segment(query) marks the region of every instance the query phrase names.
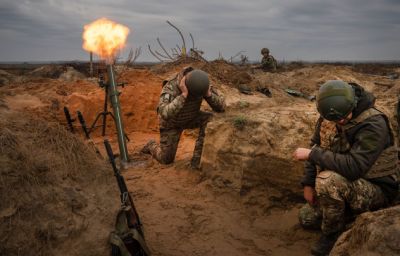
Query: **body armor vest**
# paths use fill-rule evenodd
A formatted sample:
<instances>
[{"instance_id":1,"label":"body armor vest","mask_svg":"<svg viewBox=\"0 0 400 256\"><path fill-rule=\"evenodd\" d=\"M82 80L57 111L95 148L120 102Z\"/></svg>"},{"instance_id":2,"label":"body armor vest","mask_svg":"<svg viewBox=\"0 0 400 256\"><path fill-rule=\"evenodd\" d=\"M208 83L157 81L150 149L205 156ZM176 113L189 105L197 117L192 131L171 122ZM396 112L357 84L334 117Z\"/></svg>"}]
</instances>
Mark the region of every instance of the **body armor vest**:
<instances>
[{"instance_id":1,"label":"body armor vest","mask_svg":"<svg viewBox=\"0 0 400 256\"><path fill-rule=\"evenodd\" d=\"M200 108L202 103L203 97L196 98L188 96L182 108L175 117L168 120L160 119L160 128L183 128L199 114ZM170 101L171 101L182 93L180 91L178 88L178 82L180 79L179 75L175 75L172 79L163 81L163 87L168 83L173 83L173 90L169 93L171 93L171 97Z\"/></svg>"},{"instance_id":2,"label":"body armor vest","mask_svg":"<svg viewBox=\"0 0 400 256\"><path fill-rule=\"evenodd\" d=\"M331 141L330 145L330 149L334 152L341 153L345 153L350 152L351 146L347 139L346 135L346 131L352 128L365 120L370 117L377 115L382 115L389 127L391 140L393 144L384 150L366 174L364 178L369 179L377 178L395 174L398 175L398 157L397 148L390 123L387 117L381 112L374 108L369 108L363 112L349 123L341 127L340 131L339 131Z\"/></svg>"},{"instance_id":3,"label":"body armor vest","mask_svg":"<svg viewBox=\"0 0 400 256\"><path fill-rule=\"evenodd\" d=\"M172 120L168 120L169 125L176 127L180 127L184 128L185 124L189 123L191 121L198 115L203 98L197 98L193 99L189 97L188 97L183 107L176 117L171 119Z\"/></svg>"}]
</instances>

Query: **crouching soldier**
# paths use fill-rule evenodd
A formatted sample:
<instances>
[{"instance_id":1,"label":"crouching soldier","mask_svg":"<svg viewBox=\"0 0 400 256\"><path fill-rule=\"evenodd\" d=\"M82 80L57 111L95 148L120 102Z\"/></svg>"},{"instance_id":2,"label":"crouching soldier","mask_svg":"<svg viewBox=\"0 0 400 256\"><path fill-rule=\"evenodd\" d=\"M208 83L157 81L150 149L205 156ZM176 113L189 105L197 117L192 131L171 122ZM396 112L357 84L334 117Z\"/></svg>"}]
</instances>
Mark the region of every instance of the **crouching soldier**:
<instances>
[{"instance_id":1,"label":"crouching soldier","mask_svg":"<svg viewBox=\"0 0 400 256\"><path fill-rule=\"evenodd\" d=\"M273 72L277 70L277 62L273 56L269 54L271 53L270 52L268 48L262 48L261 50L261 54L262 56L260 68L264 71L271 71Z\"/></svg>"},{"instance_id":2,"label":"crouching soldier","mask_svg":"<svg viewBox=\"0 0 400 256\"><path fill-rule=\"evenodd\" d=\"M387 116L374 107L375 97L360 86L354 83L350 84L337 80L327 82L321 86L317 99L317 108L320 115L314 134L311 140L311 149L305 148L299 148L295 150L294 155L295 160L305 160L305 173L302 183L304 190L304 197L309 204L300 210L299 217L300 223L305 227L311 227L321 224L322 235L319 240L311 249L312 255L328 255L345 226L345 212L353 216L366 211L376 210L388 206L398 193L398 155L392 130Z\"/></svg>"},{"instance_id":3,"label":"crouching soldier","mask_svg":"<svg viewBox=\"0 0 400 256\"><path fill-rule=\"evenodd\" d=\"M196 169L199 168L203 146L206 126L213 114L209 112L200 111L200 107L204 98L215 112L223 112L225 106L224 99L215 92L210 85L208 76L206 72L189 67L184 69L171 80L164 82L164 86L161 93L157 110L159 118L160 134L160 145L155 140L151 140L143 147L142 152L150 154L162 164L168 164L173 162L175 158L178 145L181 135L184 129L188 129L199 128L199 134L196 141L192 159L191 160L191 167Z\"/></svg>"}]
</instances>

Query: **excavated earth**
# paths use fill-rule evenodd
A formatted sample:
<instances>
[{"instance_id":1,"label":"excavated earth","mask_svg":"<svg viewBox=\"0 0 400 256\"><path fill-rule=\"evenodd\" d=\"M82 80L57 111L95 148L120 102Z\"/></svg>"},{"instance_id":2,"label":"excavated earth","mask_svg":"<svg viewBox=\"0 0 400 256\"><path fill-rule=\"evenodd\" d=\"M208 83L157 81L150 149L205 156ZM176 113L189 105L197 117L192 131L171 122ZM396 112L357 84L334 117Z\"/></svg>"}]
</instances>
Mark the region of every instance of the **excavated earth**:
<instances>
[{"instance_id":1,"label":"excavated earth","mask_svg":"<svg viewBox=\"0 0 400 256\"><path fill-rule=\"evenodd\" d=\"M377 96L377 106L390 116L396 131L397 127L395 111L400 88L400 81L392 75L400 72L399 66L376 65L338 65L293 63L282 66L277 73L268 73L221 61L207 63L194 61L162 64L146 67L117 67L118 81L126 83L120 95L125 130L129 138L128 147L132 167L122 171L144 225L147 244L154 255L309 255L310 246L318 237L318 231L305 231L298 225L297 212L304 203L300 182L303 164L292 160L292 153L299 146L307 147L317 116L315 102L288 94L284 89L293 89L308 95L315 95L320 85L327 80L336 79L359 83ZM119 202L117 187L110 168L105 160L104 139L109 139L114 149L118 148L113 121L108 117L105 137L101 136L101 127L97 128L90 136L103 157L96 155L85 139L78 122L74 122L75 133L68 132L63 110L64 105L68 107L74 119L80 110L90 126L98 113L103 112L104 90L98 86L97 79L89 79L71 67L45 66L29 72L21 72L0 70L1 159L0 189L0 255L110 255L107 240ZM163 80L188 65L208 71L213 86L226 98L227 108L226 113L216 114L207 127L201 170L190 170L189 164L198 130L185 130L179 145L175 162L169 165L161 165L147 155L140 153L141 148L150 138L159 139L156 109ZM358 253L376 255L394 255L400 252L399 239L400 235L398 207L362 215L340 239L332 255L354 255ZM239 90L244 84L251 94L243 94ZM259 92L260 88L269 89L269 96ZM387 246L377 247L379 237ZM376 229L382 230L382 235L373 235ZM390 227L390 235L383 232ZM205 104L203 110L211 109ZM375 226L368 226L376 220Z\"/></svg>"}]
</instances>

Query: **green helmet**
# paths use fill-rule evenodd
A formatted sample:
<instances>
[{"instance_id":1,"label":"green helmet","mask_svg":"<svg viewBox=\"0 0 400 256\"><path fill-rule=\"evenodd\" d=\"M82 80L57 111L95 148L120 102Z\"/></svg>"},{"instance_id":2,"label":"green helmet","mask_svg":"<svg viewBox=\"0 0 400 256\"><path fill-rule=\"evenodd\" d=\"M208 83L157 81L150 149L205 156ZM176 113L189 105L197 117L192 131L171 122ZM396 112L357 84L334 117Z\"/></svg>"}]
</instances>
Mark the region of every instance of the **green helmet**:
<instances>
[{"instance_id":1,"label":"green helmet","mask_svg":"<svg viewBox=\"0 0 400 256\"><path fill-rule=\"evenodd\" d=\"M185 82L188 89L190 95L194 97L203 97L207 92L209 88L209 81L208 74L205 72L201 70L196 70L196 69L187 74L186 77L186 82Z\"/></svg>"},{"instance_id":2,"label":"green helmet","mask_svg":"<svg viewBox=\"0 0 400 256\"><path fill-rule=\"evenodd\" d=\"M269 54L269 49L267 48L262 48L261 50L261 54Z\"/></svg>"},{"instance_id":3,"label":"green helmet","mask_svg":"<svg viewBox=\"0 0 400 256\"><path fill-rule=\"evenodd\" d=\"M357 103L354 90L352 86L345 82L338 80L330 80L325 83L320 87L319 92L317 98L317 108L322 117L328 120L333 121L338 121L347 117L354 108Z\"/></svg>"}]
</instances>

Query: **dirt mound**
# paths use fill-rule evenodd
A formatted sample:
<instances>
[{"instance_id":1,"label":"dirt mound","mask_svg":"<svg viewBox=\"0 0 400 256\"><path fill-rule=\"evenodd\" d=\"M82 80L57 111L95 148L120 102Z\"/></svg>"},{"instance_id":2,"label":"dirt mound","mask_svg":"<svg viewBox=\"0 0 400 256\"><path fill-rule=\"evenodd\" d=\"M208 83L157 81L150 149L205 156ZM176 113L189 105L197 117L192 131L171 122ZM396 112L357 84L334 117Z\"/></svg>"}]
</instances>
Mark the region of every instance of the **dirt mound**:
<instances>
[{"instance_id":1,"label":"dirt mound","mask_svg":"<svg viewBox=\"0 0 400 256\"><path fill-rule=\"evenodd\" d=\"M220 116L208 125L203 155L202 169L205 175L213 181L214 186L222 188L229 188L241 194L260 186L266 186L269 190L268 194L280 197L291 191L292 203L296 201L296 193L301 194L298 183L301 177L303 164L292 161L292 152L299 145L308 145L304 143L311 135L313 123L317 118L316 112L312 110L312 105L301 111L297 109L282 109L270 107L268 112L264 111L263 101L253 106L249 102L239 102L239 112ZM258 202L261 206L265 202ZM265 102L269 100L264 97Z\"/></svg>"},{"instance_id":2,"label":"dirt mound","mask_svg":"<svg viewBox=\"0 0 400 256\"><path fill-rule=\"evenodd\" d=\"M1 111L0 130L0 175L1 179L0 188L0 255L83 255L106 255L109 248L107 241L109 234L113 227L114 217L119 206L117 188L110 168L103 160L99 160L95 153L78 139L57 124L49 123L22 113L3 110Z\"/></svg>"},{"instance_id":3,"label":"dirt mound","mask_svg":"<svg viewBox=\"0 0 400 256\"><path fill-rule=\"evenodd\" d=\"M368 63L364 64L353 64L352 69L356 72L368 74L377 75L381 75L383 76L388 75L392 73L394 69L399 68L400 66L399 64L386 64L386 65L374 63Z\"/></svg>"},{"instance_id":4,"label":"dirt mound","mask_svg":"<svg viewBox=\"0 0 400 256\"><path fill-rule=\"evenodd\" d=\"M180 71L183 67L191 66L195 68L200 69L208 73L214 85L218 85L223 84L231 86L236 86L240 84L247 84L252 82L253 78L248 72L246 66L239 66L228 62L224 60L217 60L209 62L201 61L196 59L188 58L183 58L173 62L164 63L156 65L150 69L151 72L157 75L166 79L171 76Z\"/></svg>"},{"instance_id":5,"label":"dirt mound","mask_svg":"<svg viewBox=\"0 0 400 256\"><path fill-rule=\"evenodd\" d=\"M299 61L292 61L294 62L282 63L278 63L278 71L285 71L285 72L294 70L302 68L304 68L307 64L303 62Z\"/></svg>"},{"instance_id":6,"label":"dirt mound","mask_svg":"<svg viewBox=\"0 0 400 256\"><path fill-rule=\"evenodd\" d=\"M0 86L9 84L11 82L16 79L15 78L16 76L6 71L2 70L0 70Z\"/></svg>"},{"instance_id":7,"label":"dirt mound","mask_svg":"<svg viewBox=\"0 0 400 256\"><path fill-rule=\"evenodd\" d=\"M164 75L165 73L176 72L180 71L182 68L188 66L197 67L203 63L203 61L202 61L188 57L186 58L179 58L178 60L171 62L165 62L152 66L150 69L151 72L158 75Z\"/></svg>"},{"instance_id":8,"label":"dirt mound","mask_svg":"<svg viewBox=\"0 0 400 256\"><path fill-rule=\"evenodd\" d=\"M364 213L357 218L351 229L341 235L331 253L331 255L340 255L344 256L351 255L400 255L400 239L399 235L400 231L400 206L396 206L391 208L386 209L375 212Z\"/></svg>"},{"instance_id":9,"label":"dirt mound","mask_svg":"<svg viewBox=\"0 0 400 256\"><path fill-rule=\"evenodd\" d=\"M85 77L85 75L79 72L72 67L67 67L67 70L60 75L59 78L59 79L64 81L71 82L76 81L80 79L84 79Z\"/></svg>"},{"instance_id":10,"label":"dirt mound","mask_svg":"<svg viewBox=\"0 0 400 256\"><path fill-rule=\"evenodd\" d=\"M228 62L224 60L218 60L206 63L203 63L199 68L207 72L221 83L231 85L237 85L243 83L250 83L252 80L252 78L247 72L244 68Z\"/></svg>"},{"instance_id":11,"label":"dirt mound","mask_svg":"<svg viewBox=\"0 0 400 256\"><path fill-rule=\"evenodd\" d=\"M32 77L41 78L51 78L55 79L59 77L65 70L65 68L61 65L47 65L40 67L28 73L27 75Z\"/></svg>"}]
</instances>

